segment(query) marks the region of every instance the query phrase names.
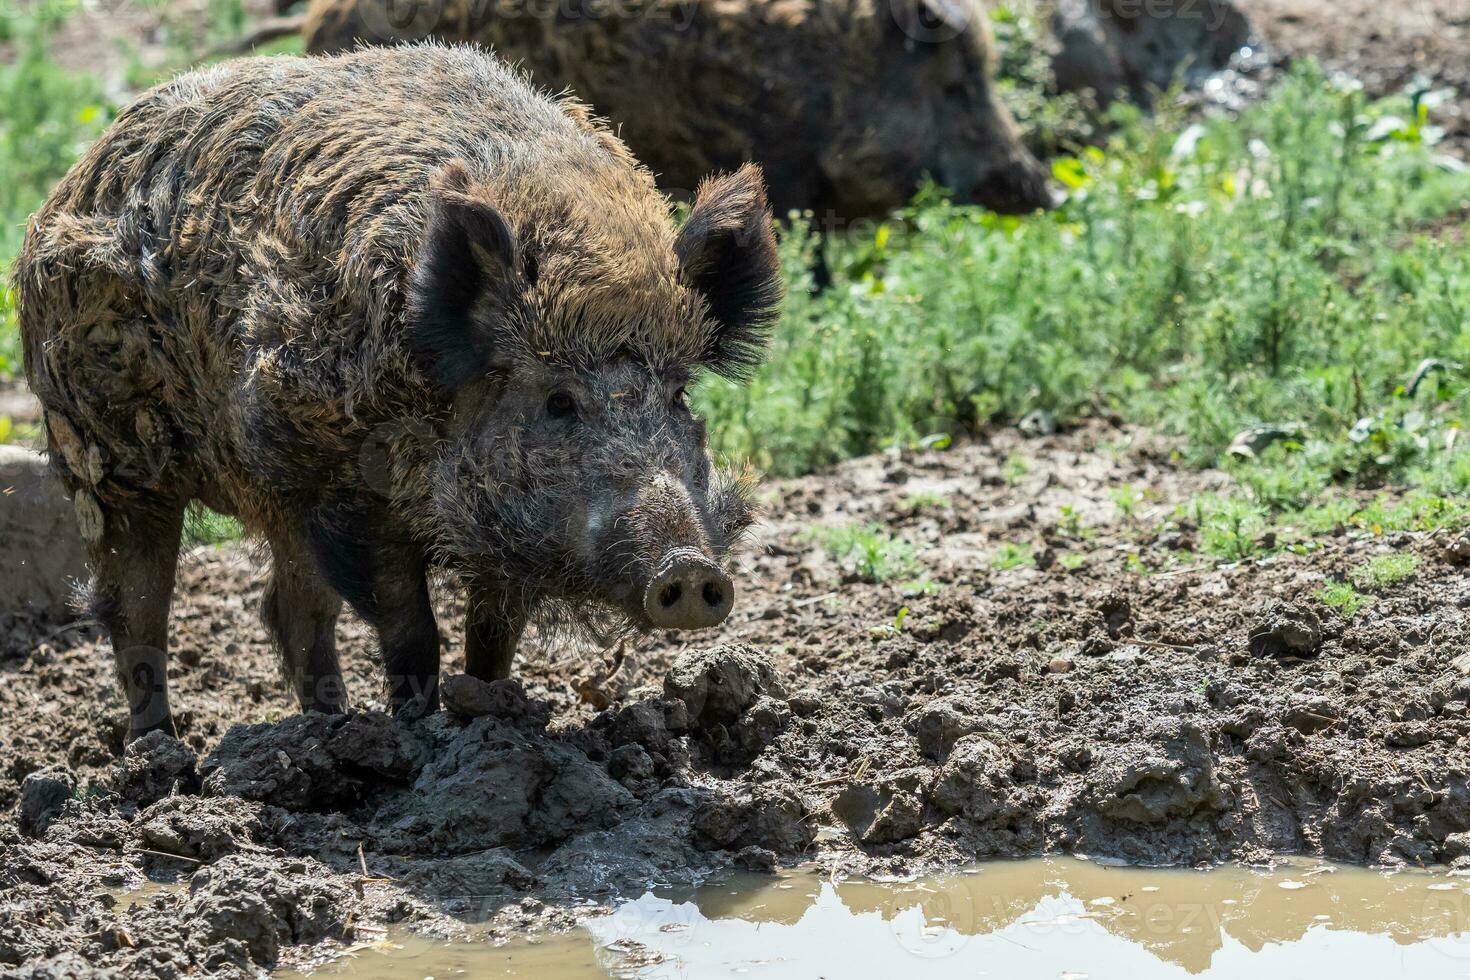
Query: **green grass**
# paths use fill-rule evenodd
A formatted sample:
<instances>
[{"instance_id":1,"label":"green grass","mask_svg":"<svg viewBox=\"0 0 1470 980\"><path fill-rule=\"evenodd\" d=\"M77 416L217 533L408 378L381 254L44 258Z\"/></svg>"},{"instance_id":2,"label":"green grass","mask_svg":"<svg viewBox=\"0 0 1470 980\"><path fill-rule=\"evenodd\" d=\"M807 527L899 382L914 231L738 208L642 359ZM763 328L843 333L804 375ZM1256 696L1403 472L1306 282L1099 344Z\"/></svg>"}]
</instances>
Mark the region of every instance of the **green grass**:
<instances>
[{"instance_id":1,"label":"green grass","mask_svg":"<svg viewBox=\"0 0 1470 980\"><path fill-rule=\"evenodd\" d=\"M220 514L201 505L192 504L186 512L183 533L183 546L190 548L201 546L214 546L237 541L244 536L244 527L234 518Z\"/></svg>"},{"instance_id":2,"label":"green grass","mask_svg":"<svg viewBox=\"0 0 1470 980\"><path fill-rule=\"evenodd\" d=\"M947 495L933 491L918 491L906 495L898 501L897 506L899 510L907 512L918 512L928 510L935 510L947 508L950 504L950 499Z\"/></svg>"},{"instance_id":3,"label":"green grass","mask_svg":"<svg viewBox=\"0 0 1470 980\"><path fill-rule=\"evenodd\" d=\"M1315 595L1319 602L1337 610L1346 618L1351 618L1365 606L1372 602L1372 597L1361 594L1350 584L1343 582L1329 584L1318 591Z\"/></svg>"},{"instance_id":4,"label":"green grass","mask_svg":"<svg viewBox=\"0 0 1470 980\"><path fill-rule=\"evenodd\" d=\"M1370 106L1359 92L1339 91L1308 66L1237 122L1214 121L1182 134L1168 119L1130 121L1107 145L1056 165L1072 196L1055 214L1015 220L947 204L935 193L878 229L819 238L798 221L782 242L791 292L770 360L748 388L711 380L699 400L714 421L713 445L777 474L797 473L938 431L961 432L1044 409L1066 423L1102 408L1181 437L1187 463L1216 464L1237 431L1262 423L1300 425L1306 468L1294 484L1259 489L1278 498L1309 494L1329 482L1368 486L1391 480L1455 484L1470 477L1470 464L1444 443L1470 414L1470 251L1412 235L1417 222L1448 213L1470 199L1470 177L1438 161L1420 126L1406 126L1387 139L1368 138L1375 121L1395 112L1415 117L1405 101ZM806 269L817 250L824 250L835 284L814 296ZM1454 364L1410 395L1405 383L1427 356Z\"/></svg>"},{"instance_id":5,"label":"green grass","mask_svg":"<svg viewBox=\"0 0 1470 980\"><path fill-rule=\"evenodd\" d=\"M36 12L25 15L10 10L0 14L0 39L12 44L12 58L0 63L0 273L6 273L20 246L26 220L80 152L102 131L110 117L99 86L93 79L61 69L51 61L45 43L63 10L44 4ZM7 287L0 291L0 380L12 378L20 373L20 346L14 318L13 300Z\"/></svg>"},{"instance_id":6,"label":"green grass","mask_svg":"<svg viewBox=\"0 0 1470 980\"><path fill-rule=\"evenodd\" d=\"M1403 581L1413 576L1421 561L1418 556L1410 553L1392 553L1378 556L1355 568L1349 576L1356 587L1365 591L1379 590Z\"/></svg>"},{"instance_id":7,"label":"green grass","mask_svg":"<svg viewBox=\"0 0 1470 980\"><path fill-rule=\"evenodd\" d=\"M849 524L812 529L806 536L826 547L835 560L852 570L860 579L874 584L897 579L914 579L919 573L920 567L914 556L913 546L906 541L890 534L879 524ZM925 591L925 583L915 582L915 591Z\"/></svg>"},{"instance_id":8,"label":"green grass","mask_svg":"<svg viewBox=\"0 0 1470 980\"><path fill-rule=\"evenodd\" d=\"M992 558L992 565L998 570L1008 570L1023 567L1032 567L1035 563L1033 552L1029 546L1019 545L1012 542L1004 542Z\"/></svg>"}]
</instances>

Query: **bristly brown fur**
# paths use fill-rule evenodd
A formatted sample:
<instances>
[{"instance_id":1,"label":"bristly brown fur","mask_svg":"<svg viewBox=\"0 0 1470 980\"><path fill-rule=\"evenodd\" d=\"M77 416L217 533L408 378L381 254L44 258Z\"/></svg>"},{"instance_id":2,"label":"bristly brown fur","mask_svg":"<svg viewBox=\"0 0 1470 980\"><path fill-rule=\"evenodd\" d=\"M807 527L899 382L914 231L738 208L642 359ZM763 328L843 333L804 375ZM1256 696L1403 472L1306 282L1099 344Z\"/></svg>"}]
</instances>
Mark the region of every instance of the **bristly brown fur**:
<instances>
[{"instance_id":1,"label":"bristly brown fur","mask_svg":"<svg viewBox=\"0 0 1470 980\"><path fill-rule=\"evenodd\" d=\"M308 52L324 54L351 50L361 44L396 44L427 38L479 44L525 67L541 85L574 92L617 126L619 135L667 189L687 194L710 172L734 170L747 159L761 163L777 212L811 208L821 220L878 217L907 204L926 176L954 190L957 199L1017 214L1051 206L1046 171L1022 145L1018 129L999 97L992 77L997 60L984 0L643 0L599 11L545 4L511 10L492 0L313 0L304 30Z\"/></svg>"},{"instance_id":2,"label":"bristly brown fur","mask_svg":"<svg viewBox=\"0 0 1470 980\"><path fill-rule=\"evenodd\" d=\"M680 277L667 205L615 137L572 101L547 99L502 63L470 49L426 46L410 50L370 50L335 59L264 58L208 68L165 83L136 101L65 178L32 223L14 273L29 380L47 409L49 428L71 485L100 500L145 493L161 479L198 483L201 495L255 523L270 520L265 499L291 487L289 472L252 470L252 426L270 426L295 439L303 461L333 460L344 477L363 434L405 412L430 415L443 410L427 389L402 326L416 250L435 198L430 184L448 162L457 161L458 196L493 202L523 251L542 257L526 301L534 315L508 319L500 357L578 367L630 351L654 367L698 361L720 344L704 298ZM771 301L778 286L766 281L760 298ZM741 336L727 346L741 352L752 340ZM270 495L245 489L273 482Z\"/></svg>"},{"instance_id":3,"label":"bristly brown fur","mask_svg":"<svg viewBox=\"0 0 1470 980\"><path fill-rule=\"evenodd\" d=\"M140 97L67 175L31 223L14 273L28 378L43 404L52 462L71 492L93 567L96 599L131 709L130 737L173 728L167 694L167 620L184 509L194 500L235 516L269 546L273 573L261 609L304 710L339 711L346 705L333 629L344 599L377 630L391 704L435 703L441 646L428 581L438 568L469 589L465 670L486 680L508 676L521 631L531 618L599 631L711 626L728 613L734 592L721 566L752 515L748 492L712 465L703 422L688 409L684 391L702 368L736 374L756 360L781 296L771 216L754 167L709 182L677 236L668 203L619 141L575 101L548 98L490 55L467 47L421 46L321 58L250 59L185 75Z\"/></svg>"}]
</instances>

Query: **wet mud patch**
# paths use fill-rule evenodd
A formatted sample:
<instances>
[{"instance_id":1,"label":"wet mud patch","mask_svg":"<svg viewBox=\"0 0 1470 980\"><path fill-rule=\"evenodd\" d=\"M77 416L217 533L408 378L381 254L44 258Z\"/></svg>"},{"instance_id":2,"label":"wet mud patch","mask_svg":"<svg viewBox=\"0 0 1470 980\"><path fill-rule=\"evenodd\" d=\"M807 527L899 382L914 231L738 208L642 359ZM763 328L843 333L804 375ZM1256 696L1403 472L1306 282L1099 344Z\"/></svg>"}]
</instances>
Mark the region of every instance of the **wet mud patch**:
<instances>
[{"instance_id":1,"label":"wet mud patch","mask_svg":"<svg viewBox=\"0 0 1470 980\"><path fill-rule=\"evenodd\" d=\"M761 872L802 864L830 873L906 876L996 858L1072 852L1139 863L1187 865L1300 853L1365 864L1470 866L1470 591L1458 532L1378 534L1346 528L1306 550L1223 564L1193 550L1200 531L1178 516L1181 502L1229 486L1224 474L1177 468L1168 445L1140 432L1101 425L1029 440L1009 431L949 451L878 456L768 488L768 515L737 578L740 602L718 637L655 635L634 649L582 654L540 637L527 644L513 681L444 680L444 712L394 719L374 709L376 674L368 631L345 619L340 633L355 712L339 717L294 714L256 615L261 580L248 550L210 548L187 557L175 618L177 654L171 667L181 738L150 736L122 753L122 718L105 645L87 630L19 624L7 635L0 663L5 768L0 771L0 969L31 977L107 967L154 975L206 971L250 975L376 941L390 925L438 937L510 935L576 923L649 885L690 885L732 868ZM1413 555L1410 574L1376 586L1351 616L1318 598L1327 584L1362 580L1360 569L1385 555ZM827 529L874 526L904 559L901 576L872 576L862 553L839 554ZM460 659L455 600L440 604L451 673ZM137 902L115 896L149 882L171 884ZM1141 501L1122 508L1112 490L1147 486Z\"/></svg>"}]
</instances>

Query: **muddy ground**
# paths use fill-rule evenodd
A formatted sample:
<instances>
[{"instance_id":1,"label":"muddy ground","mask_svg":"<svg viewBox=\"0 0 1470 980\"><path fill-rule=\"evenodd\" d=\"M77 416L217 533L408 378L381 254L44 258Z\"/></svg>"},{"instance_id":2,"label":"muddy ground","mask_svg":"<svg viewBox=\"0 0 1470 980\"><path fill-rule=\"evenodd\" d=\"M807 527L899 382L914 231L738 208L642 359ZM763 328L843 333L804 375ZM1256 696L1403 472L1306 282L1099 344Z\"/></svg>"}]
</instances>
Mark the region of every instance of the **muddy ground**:
<instances>
[{"instance_id":1,"label":"muddy ground","mask_svg":"<svg viewBox=\"0 0 1470 980\"><path fill-rule=\"evenodd\" d=\"M152 736L126 755L107 651L92 631L12 622L0 658L0 805L18 807L0 831L0 969L25 977L109 967L165 976L201 969L246 974L373 940L390 921L445 935L488 922L491 937L572 922L615 894L737 866L759 870L803 861L846 872L904 874L997 856L1071 852L1158 864L1267 859L1281 851L1359 862L1470 865L1470 585L1466 536L1342 530L1313 551L1224 566L1197 553L1197 530L1171 518L1178 503L1223 484L1223 474L1178 469L1167 443L1099 422L1072 433L1028 439L1012 429L952 450L876 457L769 488L768 516L739 575L737 612L716 634L655 637L620 652L591 653L536 639L525 646L515 683L446 680L447 711L397 722L374 710L377 679L367 632L346 620L342 645L357 713L341 718L295 715L256 615L262 569L243 546L203 549L186 556L175 614L174 686L181 741ZM812 529L878 523L915 547L908 581L866 582L857 564L837 560ZM1420 566L1349 619L1313 598L1322 586L1387 551L1417 554ZM450 674L458 669L457 609L442 605ZM1124 485L1149 491L1125 516L1110 491ZM118 895L145 882L177 882L139 898ZM1031 549L1036 563L1001 569L1015 549Z\"/></svg>"}]
</instances>

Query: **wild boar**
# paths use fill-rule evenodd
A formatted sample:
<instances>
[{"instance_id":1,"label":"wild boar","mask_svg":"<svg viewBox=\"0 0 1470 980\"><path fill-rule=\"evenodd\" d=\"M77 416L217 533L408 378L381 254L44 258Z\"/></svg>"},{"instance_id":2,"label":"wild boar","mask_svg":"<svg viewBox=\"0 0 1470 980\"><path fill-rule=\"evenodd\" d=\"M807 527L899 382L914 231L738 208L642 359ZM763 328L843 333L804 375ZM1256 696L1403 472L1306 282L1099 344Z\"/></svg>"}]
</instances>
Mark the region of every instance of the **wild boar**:
<instances>
[{"instance_id":1,"label":"wild boar","mask_svg":"<svg viewBox=\"0 0 1470 980\"><path fill-rule=\"evenodd\" d=\"M427 37L480 44L527 68L542 85L569 89L617 125L619 134L669 191L688 190L702 174L754 161L762 165L777 212L811 208L819 222L881 216L907 203L926 178L953 190L956 200L1020 214L1053 204L1046 171L1026 149L992 78L998 57L982 0L590 0L569 6L525 0L317 0L308 11L304 33L309 53L339 52L363 44L392 44Z\"/></svg>"},{"instance_id":2,"label":"wild boar","mask_svg":"<svg viewBox=\"0 0 1470 980\"><path fill-rule=\"evenodd\" d=\"M92 608L109 633L131 712L131 736L171 725L165 675L168 613L185 506L194 500L237 518L268 545L272 569L262 608L304 710L340 711L346 703L332 631L344 598L377 632L392 705L436 701L441 646L428 582L441 569L467 591L466 668L478 678L505 678L528 617L596 629L702 628L721 622L734 601L727 556L751 518L748 480L711 465L704 423L689 411L685 392L703 370L737 378L758 362L782 295L771 218L759 171L751 166L704 182L677 232L666 200L620 141L573 100L547 98L487 52L428 44L333 57L242 60L186 74L141 96L73 168L30 223L14 275L27 376L43 405L50 456L73 497L94 574Z\"/></svg>"}]
</instances>

